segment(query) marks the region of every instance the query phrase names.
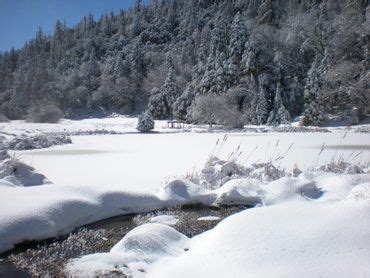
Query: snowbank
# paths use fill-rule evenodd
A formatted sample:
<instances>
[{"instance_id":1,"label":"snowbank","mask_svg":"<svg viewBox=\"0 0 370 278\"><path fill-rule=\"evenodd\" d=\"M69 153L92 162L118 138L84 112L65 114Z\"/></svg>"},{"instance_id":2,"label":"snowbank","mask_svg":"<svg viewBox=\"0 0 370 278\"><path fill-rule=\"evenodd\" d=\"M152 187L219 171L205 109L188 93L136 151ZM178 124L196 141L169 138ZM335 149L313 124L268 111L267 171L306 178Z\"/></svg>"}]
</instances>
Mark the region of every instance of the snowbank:
<instances>
[{"instance_id":1,"label":"snowbank","mask_svg":"<svg viewBox=\"0 0 370 278\"><path fill-rule=\"evenodd\" d=\"M141 258L142 252L136 245L128 247L118 255L95 254L73 260L67 268L69 274L76 275L87 272L96 275L104 271L112 270L114 265L124 265L123 273L141 277L144 273L151 277L226 277L296 277L297 275L305 277L319 276L330 277L336 276L355 277L370 273L370 267L367 263L370 251L367 247L370 242L370 174L339 174L320 172L306 172L296 177L284 177L268 183L253 179L237 179L229 181L216 190L201 190L195 185L187 181L176 180L166 185L159 196L165 195L168 200L183 202L202 201L206 203L220 204L220 200L226 205L240 203L257 206L225 219L215 228L187 241L185 245L180 244L185 251L157 253L154 259ZM156 243L151 242L150 246L172 245L172 241L162 237L162 232L152 231L151 237ZM91 266L103 262L104 266L91 272ZM136 244L147 246L146 241L139 238ZM135 258L135 267L130 267L131 258ZM118 247L111 250L124 250ZM206 218L203 220L215 220Z\"/></svg>"},{"instance_id":2,"label":"snowbank","mask_svg":"<svg viewBox=\"0 0 370 278\"><path fill-rule=\"evenodd\" d=\"M0 151L0 185L7 186L33 186L46 184L51 183L43 174L39 173L32 167L14 158L9 157L6 151Z\"/></svg>"},{"instance_id":3,"label":"snowbank","mask_svg":"<svg viewBox=\"0 0 370 278\"><path fill-rule=\"evenodd\" d=\"M131 231L107 253L102 253L84 256L83 258L71 261L66 268L67 273L74 276L86 276L107 275L115 273L138 276L144 276L148 266L160 258L179 255L185 252L189 239L185 236L169 226L155 223L141 225Z\"/></svg>"},{"instance_id":4,"label":"snowbank","mask_svg":"<svg viewBox=\"0 0 370 278\"><path fill-rule=\"evenodd\" d=\"M353 201L345 200L331 204L317 204L310 202L289 202L274 206L259 207L254 209L244 211L226 219L213 229L190 240L189 251L181 256L161 260L154 264L149 272L149 277L189 277L189 269L192 277L358 277L367 276L370 272L370 265L368 261L370 254L370 249L365 247L370 245L370 205L368 201Z\"/></svg>"}]
</instances>

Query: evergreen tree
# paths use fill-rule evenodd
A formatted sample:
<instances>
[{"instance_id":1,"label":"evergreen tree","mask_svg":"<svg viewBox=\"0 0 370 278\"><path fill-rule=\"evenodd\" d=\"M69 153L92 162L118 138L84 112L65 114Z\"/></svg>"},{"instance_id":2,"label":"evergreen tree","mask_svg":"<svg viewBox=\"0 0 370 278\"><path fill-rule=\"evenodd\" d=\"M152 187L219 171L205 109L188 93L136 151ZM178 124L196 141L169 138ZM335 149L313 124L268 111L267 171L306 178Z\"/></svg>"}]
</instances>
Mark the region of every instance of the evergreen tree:
<instances>
[{"instance_id":1,"label":"evergreen tree","mask_svg":"<svg viewBox=\"0 0 370 278\"><path fill-rule=\"evenodd\" d=\"M276 10L273 5L273 0L263 0L261 4L258 9L257 14L258 22L261 24L269 24L274 25L275 23Z\"/></svg>"},{"instance_id":2,"label":"evergreen tree","mask_svg":"<svg viewBox=\"0 0 370 278\"><path fill-rule=\"evenodd\" d=\"M167 76L161 89L167 101L167 105L168 105L167 109L167 113L168 115L172 115L172 106L179 96L179 91L176 79L175 71L174 70L174 66L171 58L170 57L168 63L167 61L168 69Z\"/></svg>"},{"instance_id":3,"label":"evergreen tree","mask_svg":"<svg viewBox=\"0 0 370 278\"><path fill-rule=\"evenodd\" d=\"M167 118L168 114L168 107L167 100L165 96L160 90L160 89L156 87L152 89L148 104L148 110L150 114L155 118L153 119L163 119Z\"/></svg>"},{"instance_id":4,"label":"evergreen tree","mask_svg":"<svg viewBox=\"0 0 370 278\"><path fill-rule=\"evenodd\" d=\"M139 130L141 132L148 132L153 129L154 129L155 123L151 115L147 110L140 115L138 119L137 130Z\"/></svg>"},{"instance_id":5,"label":"evergreen tree","mask_svg":"<svg viewBox=\"0 0 370 278\"><path fill-rule=\"evenodd\" d=\"M195 95L194 90L192 86L188 86L183 93L176 101L173 106L173 114L175 119L186 121L188 122L191 121L191 106L195 98Z\"/></svg>"},{"instance_id":6,"label":"evergreen tree","mask_svg":"<svg viewBox=\"0 0 370 278\"><path fill-rule=\"evenodd\" d=\"M276 88L273 110L270 113L267 123L270 125L289 124L290 122L290 116L289 112L285 107L282 100L281 93L281 86L280 82L278 82Z\"/></svg>"},{"instance_id":7,"label":"evergreen tree","mask_svg":"<svg viewBox=\"0 0 370 278\"><path fill-rule=\"evenodd\" d=\"M258 100L255 111L256 114L255 121L256 124L265 124L267 120L269 113L269 106L266 86L268 82L268 77L264 74L262 74L258 76L259 89L258 94Z\"/></svg>"},{"instance_id":8,"label":"evergreen tree","mask_svg":"<svg viewBox=\"0 0 370 278\"><path fill-rule=\"evenodd\" d=\"M317 64L317 58L312 65L308 73L308 76L304 92L305 96L305 105L303 115L301 122L302 125L319 125L326 119L325 112L324 100L322 96L321 86L322 86L320 75Z\"/></svg>"},{"instance_id":9,"label":"evergreen tree","mask_svg":"<svg viewBox=\"0 0 370 278\"><path fill-rule=\"evenodd\" d=\"M230 28L231 33L230 37L230 41L228 49L230 62L237 65L240 61L244 52L245 44L248 38L248 31L246 25L246 19L242 16L240 12L237 12L237 13L234 18Z\"/></svg>"}]
</instances>

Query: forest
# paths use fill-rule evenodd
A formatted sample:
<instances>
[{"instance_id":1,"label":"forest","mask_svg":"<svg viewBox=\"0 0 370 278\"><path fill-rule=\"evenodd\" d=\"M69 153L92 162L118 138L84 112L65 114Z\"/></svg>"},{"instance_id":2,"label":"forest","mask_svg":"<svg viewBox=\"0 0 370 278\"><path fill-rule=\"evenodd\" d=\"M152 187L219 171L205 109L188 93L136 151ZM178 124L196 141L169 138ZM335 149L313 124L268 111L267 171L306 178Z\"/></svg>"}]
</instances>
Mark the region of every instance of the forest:
<instances>
[{"instance_id":1,"label":"forest","mask_svg":"<svg viewBox=\"0 0 370 278\"><path fill-rule=\"evenodd\" d=\"M115 113L134 115L146 111L155 119L176 119L192 123L220 124L233 127L239 127L245 124L265 124L272 125L285 124L299 117L301 125L320 125L333 118L346 120L353 124L357 123L370 112L369 71L369 27L370 9L366 0L180 0L154 0L147 4L137 1L131 9L103 14L98 20L88 14L75 26L71 27L60 21L56 21L54 33L47 36L40 27L33 39L29 41L21 48L0 53L0 119L25 119L36 122L55 121L62 117L78 118Z\"/></svg>"}]
</instances>

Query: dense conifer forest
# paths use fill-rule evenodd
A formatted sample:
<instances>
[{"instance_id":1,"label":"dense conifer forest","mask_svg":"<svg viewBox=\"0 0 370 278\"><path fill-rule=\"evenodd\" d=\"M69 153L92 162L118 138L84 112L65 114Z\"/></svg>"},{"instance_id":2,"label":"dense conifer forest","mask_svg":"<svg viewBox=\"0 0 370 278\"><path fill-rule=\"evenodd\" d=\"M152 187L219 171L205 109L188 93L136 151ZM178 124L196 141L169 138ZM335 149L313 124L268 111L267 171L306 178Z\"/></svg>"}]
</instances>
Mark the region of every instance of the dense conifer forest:
<instances>
[{"instance_id":1,"label":"dense conifer forest","mask_svg":"<svg viewBox=\"0 0 370 278\"><path fill-rule=\"evenodd\" d=\"M330 118L348 119L353 124L358 123L369 111L369 27L370 9L366 0L160 0L144 4L139 1L129 10L122 10L119 14L107 13L96 19L88 14L73 28L58 20L53 35L46 35L40 28L34 39L27 42L23 48L0 53L0 113L10 119L46 120L40 114L70 117L86 117L93 114L106 114L114 112L128 114L136 114L145 110L156 119L174 118L195 123L223 124L228 126L237 127L247 124L273 124L288 123L299 115L302 125L320 125Z\"/></svg>"}]
</instances>

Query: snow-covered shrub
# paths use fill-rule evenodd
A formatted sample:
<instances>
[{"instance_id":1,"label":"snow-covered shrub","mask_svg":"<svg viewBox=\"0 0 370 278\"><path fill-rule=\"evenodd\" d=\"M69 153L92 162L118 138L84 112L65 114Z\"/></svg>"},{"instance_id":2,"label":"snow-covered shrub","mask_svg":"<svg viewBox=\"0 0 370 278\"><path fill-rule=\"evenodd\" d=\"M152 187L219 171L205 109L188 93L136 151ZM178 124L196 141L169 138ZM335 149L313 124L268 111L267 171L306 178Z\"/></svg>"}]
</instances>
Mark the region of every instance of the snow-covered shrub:
<instances>
[{"instance_id":1,"label":"snow-covered shrub","mask_svg":"<svg viewBox=\"0 0 370 278\"><path fill-rule=\"evenodd\" d=\"M336 173L340 173L340 174L344 173L349 174L360 174L364 173L363 167L361 167L358 165L351 164L340 160L338 161L333 161L319 167L318 170L326 172Z\"/></svg>"},{"instance_id":2,"label":"snow-covered shrub","mask_svg":"<svg viewBox=\"0 0 370 278\"><path fill-rule=\"evenodd\" d=\"M48 104L44 105L40 104L39 105L35 105L29 109L27 119L29 121L39 123L56 123L63 117L63 113L58 107L53 104Z\"/></svg>"},{"instance_id":3,"label":"snow-covered shrub","mask_svg":"<svg viewBox=\"0 0 370 278\"><path fill-rule=\"evenodd\" d=\"M32 186L45 184L50 182L43 174L36 172L34 168L14 158L8 158L0 163L0 179L4 179L8 183L14 186Z\"/></svg>"},{"instance_id":4,"label":"snow-covered shrub","mask_svg":"<svg viewBox=\"0 0 370 278\"><path fill-rule=\"evenodd\" d=\"M155 124L153 119L151 115L148 111L146 111L140 115L138 121L137 130L139 130L141 132L148 132L153 129Z\"/></svg>"},{"instance_id":5,"label":"snow-covered shrub","mask_svg":"<svg viewBox=\"0 0 370 278\"><path fill-rule=\"evenodd\" d=\"M287 175L284 170L282 170L277 167L270 162L265 162L267 163L261 163L253 164L245 170L249 173L246 175L250 178L258 179L259 180L269 182L275 180L276 180Z\"/></svg>"},{"instance_id":6,"label":"snow-covered shrub","mask_svg":"<svg viewBox=\"0 0 370 278\"><path fill-rule=\"evenodd\" d=\"M272 130L274 132L279 132L283 133L284 132L291 133L295 132L296 133L308 133L317 132L328 133L332 132L327 128L315 127L297 126L276 126L278 127L273 127Z\"/></svg>"},{"instance_id":7,"label":"snow-covered shrub","mask_svg":"<svg viewBox=\"0 0 370 278\"><path fill-rule=\"evenodd\" d=\"M242 114L238 111L237 107L227 103L227 99L223 96L211 95L206 96L199 96L196 98L192 107L192 117L195 122L204 124L208 124L211 126L214 124L219 124L230 127L235 128L241 128L244 126Z\"/></svg>"},{"instance_id":8,"label":"snow-covered shrub","mask_svg":"<svg viewBox=\"0 0 370 278\"><path fill-rule=\"evenodd\" d=\"M56 145L70 144L72 142L70 137L62 134L40 134L42 135L26 136L22 135L24 136L17 137L11 140L8 145L9 149L14 150L26 150L46 148Z\"/></svg>"}]
</instances>

